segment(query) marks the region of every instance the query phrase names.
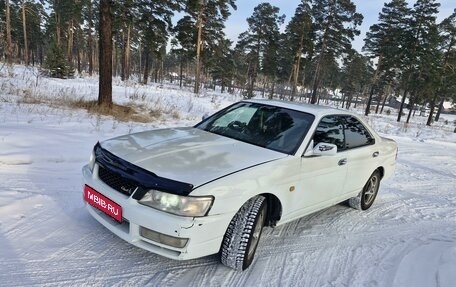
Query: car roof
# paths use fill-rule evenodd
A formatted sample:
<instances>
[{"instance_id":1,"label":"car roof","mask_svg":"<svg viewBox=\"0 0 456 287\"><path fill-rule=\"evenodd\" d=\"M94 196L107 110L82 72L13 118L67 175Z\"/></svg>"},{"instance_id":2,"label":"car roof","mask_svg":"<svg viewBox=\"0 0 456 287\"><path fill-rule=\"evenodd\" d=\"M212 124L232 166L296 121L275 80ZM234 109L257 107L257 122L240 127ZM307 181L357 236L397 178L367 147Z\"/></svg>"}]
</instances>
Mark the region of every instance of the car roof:
<instances>
[{"instance_id":1,"label":"car roof","mask_svg":"<svg viewBox=\"0 0 456 287\"><path fill-rule=\"evenodd\" d=\"M256 99L249 99L247 100L243 100L243 102L259 103L262 104L276 106L289 109L300 111L312 114L320 117L328 115L339 114L343 114L350 115L354 116L354 114L348 111L340 109L333 108L325 106L310 104L300 102L284 101L278 100Z\"/></svg>"}]
</instances>

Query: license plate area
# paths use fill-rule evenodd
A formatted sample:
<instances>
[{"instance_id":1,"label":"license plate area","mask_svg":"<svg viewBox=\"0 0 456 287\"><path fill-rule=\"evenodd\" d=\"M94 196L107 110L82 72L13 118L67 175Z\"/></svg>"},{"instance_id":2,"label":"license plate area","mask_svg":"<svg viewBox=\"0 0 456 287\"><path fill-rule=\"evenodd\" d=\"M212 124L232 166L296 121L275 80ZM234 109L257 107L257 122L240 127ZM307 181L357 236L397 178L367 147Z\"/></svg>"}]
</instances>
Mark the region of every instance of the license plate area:
<instances>
[{"instance_id":1,"label":"license plate area","mask_svg":"<svg viewBox=\"0 0 456 287\"><path fill-rule=\"evenodd\" d=\"M94 207L103 212L118 222L122 222L122 210L121 206L113 201L107 197L98 192L86 184L84 187L84 200Z\"/></svg>"}]
</instances>

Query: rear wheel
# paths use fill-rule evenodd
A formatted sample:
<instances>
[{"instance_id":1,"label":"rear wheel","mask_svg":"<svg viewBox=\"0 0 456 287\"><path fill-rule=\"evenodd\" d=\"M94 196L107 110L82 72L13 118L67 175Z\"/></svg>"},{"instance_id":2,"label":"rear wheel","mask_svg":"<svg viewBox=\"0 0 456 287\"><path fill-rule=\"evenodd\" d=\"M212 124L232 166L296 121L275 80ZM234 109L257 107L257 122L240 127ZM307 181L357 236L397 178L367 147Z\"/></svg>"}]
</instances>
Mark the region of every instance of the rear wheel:
<instances>
[{"instance_id":1,"label":"rear wheel","mask_svg":"<svg viewBox=\"0 0 456 287\"><path fill-rule=\"evenodd\" d=\"M220 251L220 257L223 264L236 270L242 271L249 267L253 260L255 252L259 242L266 217L267 206L265 197L261 196L257 196L252 198L243 205L233 218L230 223L225 234Z\"/></svg>"},{"instance_id":2,"label":"rear wheel","mask_svg":"<svg viewBox=\"0 0 456 287\"><path fill-rule=\"evenodd\" d=\"M348 202L351 207L357 209L362 210L366 210L371 207L378 193L379 188L381 179L381 174L377 169L371 176L365 185L362 191L356 197L350 198Z\"/></svg>"}]
</instances>

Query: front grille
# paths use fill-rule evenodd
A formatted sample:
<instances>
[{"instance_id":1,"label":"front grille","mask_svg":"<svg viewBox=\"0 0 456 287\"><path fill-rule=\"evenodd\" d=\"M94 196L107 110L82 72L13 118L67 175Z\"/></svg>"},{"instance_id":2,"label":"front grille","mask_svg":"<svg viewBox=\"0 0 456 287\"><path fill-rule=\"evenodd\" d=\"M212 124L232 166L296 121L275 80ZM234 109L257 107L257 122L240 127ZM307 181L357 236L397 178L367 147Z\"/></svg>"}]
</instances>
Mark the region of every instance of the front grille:
<instances>
[{"instance_id":1,"label":"front grille","mask_svg":"<svg viewBox=\"0 0 456 287\"><path fill-rule=\"evenodd\" d=\"M125 195L129 196L136 190L138 186L134 183L125 179L119 175L101 166L99 166L98 175L101 180L106 184L112 188Z\"/></svg>"}]
</instances>

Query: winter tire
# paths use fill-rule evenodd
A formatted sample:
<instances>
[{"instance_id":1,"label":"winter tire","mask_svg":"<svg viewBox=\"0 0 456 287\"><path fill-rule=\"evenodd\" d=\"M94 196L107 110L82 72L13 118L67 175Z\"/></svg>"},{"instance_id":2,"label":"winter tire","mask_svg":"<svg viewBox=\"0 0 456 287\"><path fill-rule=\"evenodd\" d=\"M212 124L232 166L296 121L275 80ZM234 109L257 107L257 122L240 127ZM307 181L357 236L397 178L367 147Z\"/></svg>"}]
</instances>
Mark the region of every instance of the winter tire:
<instances>
[{"instance_id":1,"label":"winter tire","mask_svg":"<svg viewBox=\"0 0 456 287\"><path fill-rule=\"evenodd\" d=\"M377 195L380 186L381 176L380 172L377 169L370 177L360 193L356 197L350 198L348 202L351 207L357 209L362 210L366 210L371 207Z\"/></svg>"},{"instance_id":2,"label":"winter tire","mask_svg":"<svg viewBox=\"0 0 456 287\"><path fill-rule=\"evenodd\" d=\"M247 201L234 216L228 227L223 240L220 253L221 262L225 265L239 271L244 270L249 267L253 260L256 249L261 236L262 231L266 217L267 206L265 197L261 196L256 196Z\"/></svg>"}]
</instances>

